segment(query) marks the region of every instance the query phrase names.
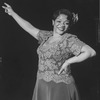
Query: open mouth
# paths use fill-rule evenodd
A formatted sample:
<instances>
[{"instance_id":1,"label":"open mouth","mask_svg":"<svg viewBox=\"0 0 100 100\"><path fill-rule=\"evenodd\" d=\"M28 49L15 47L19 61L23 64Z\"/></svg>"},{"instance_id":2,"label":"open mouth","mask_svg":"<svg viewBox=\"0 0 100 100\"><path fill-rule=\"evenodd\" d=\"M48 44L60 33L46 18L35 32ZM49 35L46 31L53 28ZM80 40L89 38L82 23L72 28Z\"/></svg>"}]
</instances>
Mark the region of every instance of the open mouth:
<instances>
[{"instance_id":1,"label":"open mouth","mask_svg":"<svg viewBox=\"0 0 100 100\"><path fill-rule=\"evenodd\" d=\"M65 30L65 26L61 27L57 27L60 31L64 31Z\"/></svg>"}]
</instances>

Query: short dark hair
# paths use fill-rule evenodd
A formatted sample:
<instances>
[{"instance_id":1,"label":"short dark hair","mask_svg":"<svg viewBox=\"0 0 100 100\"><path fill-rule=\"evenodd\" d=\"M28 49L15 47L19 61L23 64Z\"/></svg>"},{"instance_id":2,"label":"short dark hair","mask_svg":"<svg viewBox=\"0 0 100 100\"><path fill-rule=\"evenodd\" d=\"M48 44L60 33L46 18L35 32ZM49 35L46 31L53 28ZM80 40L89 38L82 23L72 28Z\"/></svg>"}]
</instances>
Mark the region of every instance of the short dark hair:
<instances>
[{"instance_id":1,"label":"short dark hair","mask_svg":"<svg viewBox=\"0 0 100 100\"><path fill-rule=\"evenodd\" d=\"M73 19L74 15L73 17L73 12L72 14L69 10L65 9L61 9L56 11L53 13L53 20L54 20L61 14L67 15L68 17L67 18L69 21L69 27L73 25L75 22Z\"/></svg>"}]
</instances>

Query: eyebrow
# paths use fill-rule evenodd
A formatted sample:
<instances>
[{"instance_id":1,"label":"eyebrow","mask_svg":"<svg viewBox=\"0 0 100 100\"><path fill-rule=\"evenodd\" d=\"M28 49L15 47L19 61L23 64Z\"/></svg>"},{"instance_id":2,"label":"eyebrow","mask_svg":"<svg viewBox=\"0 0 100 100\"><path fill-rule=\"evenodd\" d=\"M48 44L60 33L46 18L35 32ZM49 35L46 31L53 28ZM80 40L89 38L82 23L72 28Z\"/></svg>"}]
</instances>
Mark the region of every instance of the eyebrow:
<instances>
[{"instance_id":1,"label":"eyebrow","mask_svg":"<svg viewBox=\"0 0 100 100\"><path fill-rule=\"evenodd\" d=\"M66 19L65 21L69 23L69 20ZM60 20L61 22L61 19L57 19L57 21Z\"/></svg>"}]
</instances>

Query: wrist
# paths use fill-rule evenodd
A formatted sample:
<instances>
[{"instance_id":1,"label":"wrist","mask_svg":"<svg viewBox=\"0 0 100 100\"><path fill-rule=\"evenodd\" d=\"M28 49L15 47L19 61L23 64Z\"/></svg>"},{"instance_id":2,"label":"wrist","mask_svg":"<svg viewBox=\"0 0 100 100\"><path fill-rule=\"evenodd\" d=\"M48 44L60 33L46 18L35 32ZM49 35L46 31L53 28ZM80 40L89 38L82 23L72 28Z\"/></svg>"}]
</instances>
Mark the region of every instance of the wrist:
<instances>
[{"instance_id":1,"label":"wrist","mask_svg":"<svg viewBox=\"0 0 100 100\"><path fill-rule=\"evenodd\" d=\"M16 16L16 14L13 10L11 16L14 17Z\"/></svg>"},{"instance_id":2,"label":"wrist","mask_svg":"<svg viewBox=\"0 0 100 100\"><path fill-rule=\"evenodd\" d=\"M68 59L67 61L66 59L65 63L68 65L70 65L71 64Z\"/></svg>"}]
</instances>

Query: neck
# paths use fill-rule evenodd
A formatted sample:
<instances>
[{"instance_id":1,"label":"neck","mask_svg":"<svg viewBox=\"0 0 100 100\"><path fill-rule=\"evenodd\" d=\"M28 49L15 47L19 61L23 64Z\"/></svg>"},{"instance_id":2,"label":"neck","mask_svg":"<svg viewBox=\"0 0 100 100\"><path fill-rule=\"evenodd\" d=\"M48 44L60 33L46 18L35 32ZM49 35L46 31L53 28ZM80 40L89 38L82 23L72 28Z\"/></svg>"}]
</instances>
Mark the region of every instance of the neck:
<instances>
[{"instance_id":1,"label":"neck","mask_svg":"<svg viewBox=\"0 0 100 100\"><path fill-rule=\"evenodd\" d=\"M56 33L53 33L53 36L56 37L60 37L62 36Z\"/></svg>"},{"instance_id":2,"label":"neck","mask_svg":"<svg viewBox=\"0 0 100 100\"><path fill-rule=\"evenodd\" d=\"M61 34L60 34L55 31L53 31L53 37L59 37L57 38L61 37Z\"/></svg>"}]
</instances>

